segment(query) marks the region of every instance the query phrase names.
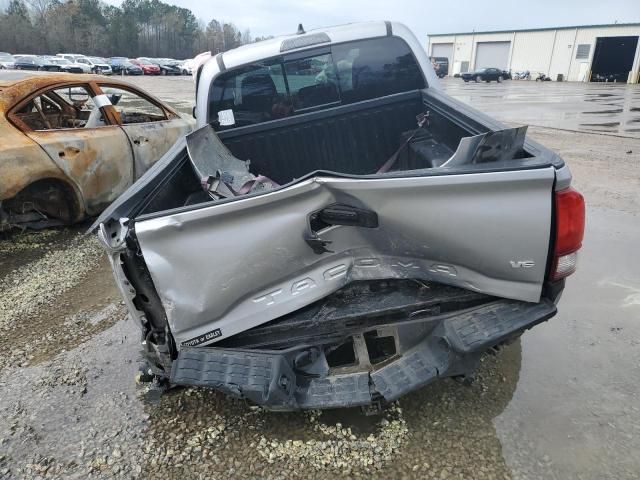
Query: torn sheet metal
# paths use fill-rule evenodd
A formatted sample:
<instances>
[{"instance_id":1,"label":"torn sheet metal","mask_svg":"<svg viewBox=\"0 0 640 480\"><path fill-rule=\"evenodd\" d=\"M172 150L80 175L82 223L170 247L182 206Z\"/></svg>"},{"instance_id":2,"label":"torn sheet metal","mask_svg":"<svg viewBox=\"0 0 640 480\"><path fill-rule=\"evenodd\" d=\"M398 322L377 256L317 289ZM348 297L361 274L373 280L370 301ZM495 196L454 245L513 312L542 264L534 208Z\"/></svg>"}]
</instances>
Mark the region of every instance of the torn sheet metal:
<instances>
[{"instance_id":1,"label":"torn sheet metal","mask_svg":"<svg viewBox=\"0 0 640 480\"><path fill-rule=\"evenodd\" d=\"M518 127L489 132L475 136L462 138L456 151L453 156L442 165L442 167L456 167L464 165L483 163L516 159L521 157L524 151L524 143L527 130L526 126Z\"/></svg>"}]
</instances>

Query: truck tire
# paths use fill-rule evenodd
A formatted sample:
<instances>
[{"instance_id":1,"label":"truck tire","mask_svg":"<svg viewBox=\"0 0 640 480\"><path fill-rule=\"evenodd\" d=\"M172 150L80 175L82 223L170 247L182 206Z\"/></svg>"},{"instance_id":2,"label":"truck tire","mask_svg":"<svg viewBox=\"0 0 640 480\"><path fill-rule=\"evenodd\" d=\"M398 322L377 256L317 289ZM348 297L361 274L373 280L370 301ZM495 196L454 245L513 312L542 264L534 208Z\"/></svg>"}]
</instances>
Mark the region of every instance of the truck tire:
<instances>
[{"instance_id":1,"label":"truck tire","mask_svg":"<svg viewBox=\"0 0 640 480\"><path fill-rule=\"evenodd\" d=\"M482 77L479 75L478 74L475 78L475 82L478 83L482 81Z\"/></svg>"}]
</instances>

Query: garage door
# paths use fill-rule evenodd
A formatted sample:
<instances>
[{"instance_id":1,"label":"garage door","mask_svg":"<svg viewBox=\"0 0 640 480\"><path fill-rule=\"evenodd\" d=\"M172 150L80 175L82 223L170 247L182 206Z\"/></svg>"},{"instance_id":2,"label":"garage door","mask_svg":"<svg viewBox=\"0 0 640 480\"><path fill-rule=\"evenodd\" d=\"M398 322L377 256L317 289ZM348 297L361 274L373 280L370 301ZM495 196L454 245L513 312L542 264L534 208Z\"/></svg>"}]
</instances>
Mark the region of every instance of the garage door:
<instances>
[{"instance_id":1,"label":"garage door","mask_svg":"<svg viewBox=\"0 0 640 480\"><path fill-rule=\"evenodd\" d=\"M448 58L449 63L450 67L452 65L453 47L453 43L442 43L438 44L432 44L432 50L431 57L444 57Z\"/></svg>"},{"instance_id":2,"label":"garage door","mask_svg":"<svg viewBox=\"0 0 640 480\"><path fill-rule=\"evenodd\" d=\"M475 69L492 67L503 69L507 69L508 65L510 46L510 42L477 42Z\"/></svg>"}]
</instances>

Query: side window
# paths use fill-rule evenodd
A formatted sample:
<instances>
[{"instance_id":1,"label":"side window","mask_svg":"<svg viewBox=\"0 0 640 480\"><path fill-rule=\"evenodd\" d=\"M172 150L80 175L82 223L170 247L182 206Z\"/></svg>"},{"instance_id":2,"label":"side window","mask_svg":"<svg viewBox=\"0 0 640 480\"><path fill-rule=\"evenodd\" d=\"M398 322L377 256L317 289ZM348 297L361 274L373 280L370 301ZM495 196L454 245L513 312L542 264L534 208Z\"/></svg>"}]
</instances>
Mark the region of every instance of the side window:
<instances>
[{"instance_id":1,"label":"side window","mask_svg":"<svg viewBox=\"0 0 640 480\"><path fill-rule=\"evenodd\" d=\"M94 128L106 126L102 111L96 106L88 89L84 86L77 85L52 89L37 96L18 109L13 111L10 116L20 120L32 130L39 131L79 128Z\"/></svg>"},{"instance_id":2,"label":"side window","mask_svg":"<svg viewBox=\"0 0 640 480\"><path fill-rule=\"evenodd\" d=\"M298 111L323 105L339 102L340 98L337 79L332 58L330 54L316 56L285 62L285 71L289 89L289 94L295 111Z\"/></svg>"},{"instance_id":3,"label":"side window","mask_svg":"<svg viewBox=\"0 0 640 480\"><path fill-rule=\"evenodd\" d=\"M385 37L381 38L348 43L332 46L332 52L339 76L343 103L350 103L417 89L425 88L425 81L409 47L402 39L395 37Z\"/></svg>"},{"instance_id":4,"label":"side window","mask_svg":"<svg viewBox=\"0 0 640 480\"><path fill-rule=\"evenodd\" d=\"M136 93L127 89L111 86L101 85L100 87L120 116L120 120L123 125L132 124L154 122L166 120L167 116L162 108L149 100Z\"/></svg>"}]
</instances>

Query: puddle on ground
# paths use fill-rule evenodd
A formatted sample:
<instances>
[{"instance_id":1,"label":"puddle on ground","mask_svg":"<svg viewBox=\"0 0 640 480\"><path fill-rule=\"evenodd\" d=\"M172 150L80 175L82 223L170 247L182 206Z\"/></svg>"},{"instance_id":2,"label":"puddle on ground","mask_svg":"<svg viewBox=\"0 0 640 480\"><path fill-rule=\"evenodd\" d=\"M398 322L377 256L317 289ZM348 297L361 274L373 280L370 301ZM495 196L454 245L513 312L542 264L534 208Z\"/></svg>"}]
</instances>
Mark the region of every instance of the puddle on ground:
<instances>
[{"instance_id":1,"label":"puddle on ground","mask_svg":"<svg viewBox=\"0 0 640 480\"><path fill-rule=\"evenodd\" d=\"M593 132L593 126L598 126L599 130L624 136L637 137L637 129L631 129L624 126L630 121L640 119L639 110L640 98L637 93L637 85L615 84L598 84L555 82L545 82L544 86L536 82L514 81L491 85L466 83L454 78L443 81L442 85L448 94L503 121L538 126ZM603 115L617 120L610 125L600 126L599 121ZM594 110L593 107L606 107L601 110Z\"/></svg>"}]
</instances>

